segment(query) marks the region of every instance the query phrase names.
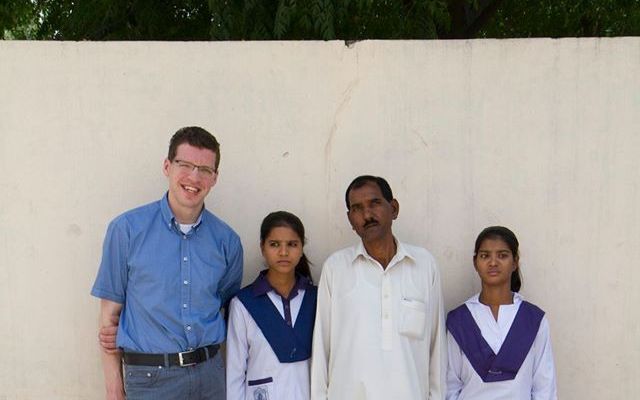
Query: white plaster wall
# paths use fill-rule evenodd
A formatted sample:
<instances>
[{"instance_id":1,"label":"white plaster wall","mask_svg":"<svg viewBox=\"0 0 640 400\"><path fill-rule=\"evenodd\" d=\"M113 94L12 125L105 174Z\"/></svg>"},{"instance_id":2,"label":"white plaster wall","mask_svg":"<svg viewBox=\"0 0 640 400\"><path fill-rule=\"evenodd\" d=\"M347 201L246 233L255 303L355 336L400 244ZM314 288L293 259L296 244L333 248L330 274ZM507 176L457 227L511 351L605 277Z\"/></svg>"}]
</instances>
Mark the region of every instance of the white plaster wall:
<instances>
[{"instance_id":1,"label":"white plaster wall","mask_svg":"<svg viewBox=\"0 0 640 400\"><path fill-rule=\"evenodd\" d=\"M126 209L158 199L167 187L160 170L170 135L182 125L200 125L212 131L222 143L221 176L206 205L233 226L242 237L246 253L245 283L253 279L260 265L257 242L259 221L271 210L287 209L301 216L308 230L308 251L318 277L323 259L332 251L357 241L345 218L344 189L353 177L366 172L387 177L402 208L394 229L399 239L428 247L440 262L447 311L480 289L470 261L476 233L489 224L509 225L520 237L525 296L549 312L561 399L632 399L640 392L640 242L640 38L611 39L361 42L348 48L341 42L185 43L80 43L0 42L0 400L35 399L102 399L102 379L96 337L98 301L88 295L98 266L105 227L110 219Z\"/></svg>"}]
</instances>

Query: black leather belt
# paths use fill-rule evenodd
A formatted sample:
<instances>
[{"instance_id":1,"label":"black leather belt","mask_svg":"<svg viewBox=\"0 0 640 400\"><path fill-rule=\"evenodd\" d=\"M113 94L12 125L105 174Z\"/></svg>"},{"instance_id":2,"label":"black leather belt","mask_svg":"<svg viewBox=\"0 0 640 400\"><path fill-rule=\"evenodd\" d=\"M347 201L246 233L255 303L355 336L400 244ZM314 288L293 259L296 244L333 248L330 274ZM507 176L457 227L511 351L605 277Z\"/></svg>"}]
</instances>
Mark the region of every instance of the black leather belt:
<instances>
[{"instance_id":1,"label":"black leather belt","mask_svg":"<svg viewBox=\"0 0 640 400\"><path fill-rule=\"evenodd\" d=\"M219 349L219 344L201 347L190 351L168 354L159 354L139 353L123 352L123 360L125 364L132 365L157 366L179 366L183 367L197 364L214 357Z\"/></svg>"}]
</instances>

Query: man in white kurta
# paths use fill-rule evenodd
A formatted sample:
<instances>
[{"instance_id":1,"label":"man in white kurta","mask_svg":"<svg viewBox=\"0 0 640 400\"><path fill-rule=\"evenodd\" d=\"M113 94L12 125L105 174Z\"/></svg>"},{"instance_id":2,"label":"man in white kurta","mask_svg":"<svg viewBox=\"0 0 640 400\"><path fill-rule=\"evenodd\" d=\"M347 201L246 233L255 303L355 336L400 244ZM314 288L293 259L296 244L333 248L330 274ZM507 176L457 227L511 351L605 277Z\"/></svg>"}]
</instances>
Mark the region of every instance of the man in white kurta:
<instances>
[{"instance_id":1,"label":"man in white kurta","mask_svg":"<svg viewBox=\"0 0 640 400\"><path fill-rule=\"evenodd\" d=\"M348 188L346 198L349 221L362 240L358 245L334 253L324 264L318 290L318 301L314 333L311 378L311 400L353 400L424 399L439 400L444 398L446 365L446 346L439 274L433 257L427 250L400 242L391 233L391 222L397 217L399 205L392 196L390 187L382 178L366 176L356 178Z\"/></svg>"}]
</instances>

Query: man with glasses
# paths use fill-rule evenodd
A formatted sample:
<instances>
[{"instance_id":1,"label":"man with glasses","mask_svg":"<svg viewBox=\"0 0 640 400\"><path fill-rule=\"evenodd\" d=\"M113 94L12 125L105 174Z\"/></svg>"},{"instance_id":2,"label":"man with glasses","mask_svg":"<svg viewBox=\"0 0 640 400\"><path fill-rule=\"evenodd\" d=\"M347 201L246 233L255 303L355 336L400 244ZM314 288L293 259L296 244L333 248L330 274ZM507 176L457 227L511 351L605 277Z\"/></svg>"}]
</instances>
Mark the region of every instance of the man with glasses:
<instances>
[{"instance_id":1,"label":"man with glasses","mask_svg":"<svg viewBox=\"0 0 640 400\"><path fill-rule=\"evenodd\" d=\"M158 201L126 212L111 222L106 233L101 264L91 294L101 299L101 313L100 318L103 368L108 399L133 399L225 399L224 369L219 348L225 337L225 323L220 309L241 286L243 252L239 237L231 228L204 207L205 197L217 181L220 156L219 143L210 133L200 127L186 127L177 131L170 141L168 156L163 162L163 172L169 183L168 192ZM112 333L117 325L117 338L114 346Z\"/></svg>"}]
</instances>

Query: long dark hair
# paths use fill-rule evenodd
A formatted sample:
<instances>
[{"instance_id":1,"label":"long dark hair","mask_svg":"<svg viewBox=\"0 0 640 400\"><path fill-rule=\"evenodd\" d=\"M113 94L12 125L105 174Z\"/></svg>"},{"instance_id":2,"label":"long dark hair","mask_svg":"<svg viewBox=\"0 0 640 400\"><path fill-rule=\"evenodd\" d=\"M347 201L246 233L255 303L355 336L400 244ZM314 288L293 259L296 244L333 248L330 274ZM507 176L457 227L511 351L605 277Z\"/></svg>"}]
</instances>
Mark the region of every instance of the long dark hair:
<instances>
[{"instance_id":1,"label":"long dark hair","mask_svg":"<svg viewBox=\"0 0 640 400\"><path fill-rule=\"evenodd\" d=\"M511 292L519 292L522 285L522 280L520 275L519 258L519 243L514 233L508 228L501 226L492 226L484 229L478 236L475 243L473 259L475 261L480 247L485 239L498 239L503 241L509 248L518 267L511 275Z\"/></svg>"},{"instance_id":2,"label":"long dark hair","mask_svg":"<svg viewBox=\"0 0 640 400\"><path fill-rule=\"evenodd\" d=\"M299 218L293 214L286 211L276 211L269 214L263 219L260 230L260 244L263 245L271 230L277 227L287 227L293 230L300 238L303 244L306 242L304 226ZM311 264L306 256L303 251L303 253L298 263L295 268L296 273L307 278L312 281L310 269Z\"/></svg>"}]
</instances>

